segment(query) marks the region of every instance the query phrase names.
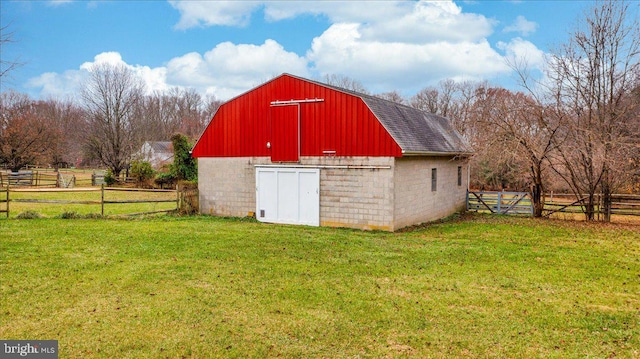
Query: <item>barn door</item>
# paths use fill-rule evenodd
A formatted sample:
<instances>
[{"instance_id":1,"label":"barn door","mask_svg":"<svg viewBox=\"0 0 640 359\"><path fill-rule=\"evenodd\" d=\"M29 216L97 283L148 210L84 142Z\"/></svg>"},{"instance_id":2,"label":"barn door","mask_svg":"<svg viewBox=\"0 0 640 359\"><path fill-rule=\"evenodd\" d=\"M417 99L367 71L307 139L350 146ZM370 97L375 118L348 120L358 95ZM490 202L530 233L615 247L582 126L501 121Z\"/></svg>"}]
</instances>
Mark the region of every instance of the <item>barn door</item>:
<instances>
[{"instance_id":1,"label":"barn door","mask_svg":"<svg viewBox=\"0 0 640 359\"><path fill-rule=\"evenodd\" d=\"M319 169L281 168L263 167L265 168L256 168L256 216L259 221L265 222L319 226Z\"/></svg>"},{"instance_id":2,"label":"barn door","mask_svg":"<svg viewBox=\"0 0 640 359\"><path fill-rule=\"evenodd\" d=\"M271 107L271 162L298 162L300 150L300 137L299 104L292 104L290 105L280 105Z\"/></svg>"}]
</instances>

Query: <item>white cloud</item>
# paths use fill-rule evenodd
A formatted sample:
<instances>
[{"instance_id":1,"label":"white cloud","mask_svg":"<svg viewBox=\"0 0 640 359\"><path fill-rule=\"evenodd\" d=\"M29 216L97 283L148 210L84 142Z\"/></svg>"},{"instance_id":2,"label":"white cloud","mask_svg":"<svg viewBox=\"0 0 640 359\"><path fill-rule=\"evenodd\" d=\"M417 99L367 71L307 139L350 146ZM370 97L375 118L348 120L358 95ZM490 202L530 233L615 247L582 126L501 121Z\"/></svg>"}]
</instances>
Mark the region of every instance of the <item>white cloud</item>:
<instances>
[{"instance_id":1,"label":"white cloud","mask_svg":"<svg viewBox=\"0 0 640 359\"><path fill-rule=\"evenodd\" d=\"M496 46L505 52L505 57L508 62L516 64L516 63L525 64L531 69L542 70L545 65L545 53L539 49L532 43L526 40L519 38L515 38L508 42L498 42Z\"/></svg>"},{"instance_id":2,"label":"white cloud","mask_svg":"<svg viewBox=\"0 0 640 359\"><path fill-rule=\"evenodd\" d=\"M28 80L27 86L33 88L40 88L40 97L45 98L65 98L72 99L79 95L81 86L84 80L88 78L88 71L68 70L60 74L51 72L45 73L37 77Z\"/></svg>"},{"instance_id":3,"label":"white cloud","mask_svg":"<svg viewBox=\"0 0 640 359\"><path fill-rule=\"evenodd\" d=\"M99 64L106 64L115 66L126 65L126 64L122 59L121 55L117 52L104 52L95 56L93 62L86 62L81 65L79 69L89 71L94 65Z\"/></svg>"},{"instance_id":4,"label":"white cloud","mask_svg":"<svg viewBox=\"0 0 640 359\"><path fill-rule=\"evenodd\" d=\"M97 64L108 64L116 66L124 65L130 69L135 74L141 78L145 84L148 92L167 90L169 87L166 83L166 69L162 67L152 69L148 66L134 65L130 65L126 63L118 52L104 52L94 56L94 61L82 63L77 70L68 70L60 74L51 72L43 74L28 81L28 86L34 88L41 88L40 97L60 97L71 98L79 95L81 87L88 78L92 67Z\"/></svg>"},{"instance_id":5,"label":"white cloud","mask_svg":"<svg viewBox=\"0 0 640 359\"><path fill-rule=\"evenodd\" d=\"M247 90L262 81L284 72L288 72L302 76L309 76L306 60L292 52L288 52L274 40L266 40L264 44L260 45L241 44L237 45L227 42L219 44L214 48L203 55L196 53L189 53L168 62L167 67L167 80L171 83L194 87L205 93L214 93L218 98L227 99Z\"/></svg>"},{"instance_id":6,"label":"white cloud","mask_svg":"<svg viewBox=\"0 0 640 359\"><path fill-rule=\"evenodd\" d=\"M501 55L488 43L487 38L493 33L496 22L480 14L466 13L452 1L384 1L372 3L357 1L269 1L246 3L243 8L224 2L171 2L181 13L180 27L225 24L218 14L233 14L227 24L243 25L261 8L267 21L275 22L307 14L326 17L331 24L328 29L314 39L306 56L315 75L342 74L357 79L374 92L396 90L411 91L446 78L473 79L487 79L507 73L509 69ZM251 73L241 66L236 70ZM225 47L220 47L217 52L222 54Z\"/></svg>"},{"instance_id":7,"label":"white cloud","mask_svg":"<svg viewBox=\"0 0 640 359\"><path fill-rule=\"evenodd\" d=\"M333 73L346 74L361 81L374 92L380 92L398 89L402 91L416 91L420 88L445 78L468 79L480 79L495 76L509 71L503 59L489 44L486 40L476 41L442 41L434 40L422 43L374 41L362 36L359 24L334 24L320 36L314 39L311 49L307 56L314 63L316 71L323 75Z\"/></svg>"},{"instance_id":8,"label":"white cloud","mask_svg":"<svg viewBox=\"0 0 640 359\"><path fill-rule=\"evenodd\" d=\"M491 34L493 22L481 15L465 13L453 2L441 1L436 2L416 2L414 6L405 9L404 13L396 17L386 17L375 22L366 24L362 31L366 38L387 41L396 41L416 43L426 43L434 41L463 42L480 41Z\"/></svg>"},{"instance_id":9,"label":"white cloud","mask_svg":"<svg viewBox=\"0 0 640 359\"><path fill-rule=\"evenodd\" d=\"M473 39L477 40L489 35L492 31L493 21L477 14L463 13L460 7L451 1L382 1L371 4L361 1L229 1L170 1L170 4L180 12L181 17L177 27L183 29L192 27L221 25L232 26L247 26L253 12L263 7L265 20L273 22L293 18L305 14L326 16L333 23L356 23L367 24L367 29L362 31L365 35L378 39L396 40L418 42L425 38L434 38L467 41Z\"/></svg>"},{"instance_id":10,"label":"white cloud","mask_svg":"<svg viewBox=\"0 0 640 359\"><path fill-rule=\"evenodd\" d=\"M181 17L175 28L182 29L187 29L192 27L221 25L228 26L246 26L249 22L251 17L251 13L260 6L260 2L256 1L182 1L172 0L168 2L181 13Z\"/></svg>"},{"instance_id":11,"label":"white cloud","mask_svg":"<svg viewBox=\"0 0 640 359\"><path fill-rule=\"evenodd\" d=\"M262 45L233 44L229 42L221 43L203 55L195 52L171 59L166 66L152 68L145 66L127 64L118 52L106 52L96 55L93 61L84 63L76 70L70 70L63 73L46 73L30 80L27 86L41 89L40 95L44 97L66 97L79 94L82 84L88 77L90 69L96 64L125 65L144 81L148 93L167 90L173 87L193 88L203 94L212 94L221 99L228 99L245 91L263 81L285 72L308 77L307 61L294 53L285 51L283 47L273 40L268 40Z\"/></svg>"},{"instance_id":12,"label":"white cloud","mask_svg":"<svg viewBox=\"0 0 640 359\"><path fill-rule=\"evenodd\" d=\"M528 21L524 16L518 16L512 25L506 26L503 30L504 33L515 32L519 33L523 36L527 36L532 33L533 33L537 30L538 24L532 21Z\"/></svg>"}]
</instances>

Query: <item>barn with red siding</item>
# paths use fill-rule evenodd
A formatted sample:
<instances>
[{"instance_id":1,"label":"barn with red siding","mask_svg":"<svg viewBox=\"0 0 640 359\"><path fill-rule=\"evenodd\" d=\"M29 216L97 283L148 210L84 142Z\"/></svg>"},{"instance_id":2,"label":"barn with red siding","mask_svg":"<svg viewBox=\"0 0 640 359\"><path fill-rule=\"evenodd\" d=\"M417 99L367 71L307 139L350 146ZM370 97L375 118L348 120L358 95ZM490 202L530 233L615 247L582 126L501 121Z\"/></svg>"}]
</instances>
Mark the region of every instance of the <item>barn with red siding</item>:
<instances>
[{"instance_id":1,"label":"barn with red siding","mask_svg":"<svg viewBox=\"0 0 640 359\"><path fill-rule=\"evenodd\" d=\"M465 208L468 148L447 119L386 100L287 74L283 74L227 102L220 107L191 152L198 160L198 171L201 213L224 216L254 216L264 222L392 230L441 218Z\"/></svg>"}]
</instances>

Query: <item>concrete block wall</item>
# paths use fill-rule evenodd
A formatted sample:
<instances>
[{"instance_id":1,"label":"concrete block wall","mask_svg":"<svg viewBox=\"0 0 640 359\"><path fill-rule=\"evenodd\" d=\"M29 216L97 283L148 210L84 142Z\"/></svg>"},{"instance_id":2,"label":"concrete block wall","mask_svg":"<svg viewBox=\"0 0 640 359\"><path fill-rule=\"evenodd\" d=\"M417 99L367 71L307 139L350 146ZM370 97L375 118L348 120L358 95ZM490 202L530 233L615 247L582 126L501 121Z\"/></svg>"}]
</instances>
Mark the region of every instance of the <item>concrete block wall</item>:
<instances>
[{"instance_id":1,"label":"concrete block wall","mask_svg":"<svg viewBox=\"0 0 640 359\"><path fill-rule=\"evenodd\" d=\"M303 157L299 164L282 164L282 166L310 166L320 168L320 226L349 227L363 229L376 229L393 231L411 225L439 219L464 208L467 184L467 164L463 161L455 161L450 158L422 157L391 158L387 157ZM270 157L241 157L237 158L198 158L198 165L201 214L242 217L254 214L256 202L255 165L271 165ZM431 168L438 168L437 191L431 192ZM457 166L462 166L462 186L457 185Z\"/></svg>"},{"instance_id":2,"label":"concrete block wall","mask_svg":"<svg viewBox=\"0 0 640 359\"><path fill-rule=\"evenodd\" d=\"M448 157L405 157L396 159L394 169L395 193L394 219L395 229L439 219L448 216L465 208L467 183L467 165L465 160L458 160ZM437 169L437 191L431 191L431 176L433 167ZM462 168L462 184L458 186L458 166Z\"/></svg>"},{"instance_id":3,"label":"concrete block wall","mask_svg":"<svg viewBox=\"0 0 640 359\"><path fill-rule=\"evenodd\" d=\"M320 221L322 226L347 227L365 229L393 230L393 158L377 157L303 157L299 164L282 164L282 166L311 166L320 168ZM269 157L240 157L236 158L198 158L198 167L200 211L204 214L223 216L236 216L241 217L254 214L256 202L255 189L255 165L272 165ZM350 166L363 168L346 168Z\"/></svg>"},{"instance_id":4,"label":"concrete block wall","mask_svg":"<svg viewBox=\"0 0 640 359\"><path fill-rule=\"evenodd\" d=\"M256 190L255 175L255 165L270 163L269 157L228 157L222 158L215 157L211 158L198 158L198 180L200 207L200 213L209 215L243 217L253 215L255 211L256 201L255 194Z\"/></svg>"},{"instance_id":5,"label":"concrete block wall","mask_svg":"<svg viewBox=\"0 0 640 359\"><path fill-rule=\"evenodd\" d=\"M375 229L384 230L393 230L393 196L394 192L393 173L393 158L385 157L310 157L301 159L302 163L321 167L320 174L320 218L321 226L346 227L371 230ZM351 168L340 168L345 165Z\"/></svg>"}]
</instances>

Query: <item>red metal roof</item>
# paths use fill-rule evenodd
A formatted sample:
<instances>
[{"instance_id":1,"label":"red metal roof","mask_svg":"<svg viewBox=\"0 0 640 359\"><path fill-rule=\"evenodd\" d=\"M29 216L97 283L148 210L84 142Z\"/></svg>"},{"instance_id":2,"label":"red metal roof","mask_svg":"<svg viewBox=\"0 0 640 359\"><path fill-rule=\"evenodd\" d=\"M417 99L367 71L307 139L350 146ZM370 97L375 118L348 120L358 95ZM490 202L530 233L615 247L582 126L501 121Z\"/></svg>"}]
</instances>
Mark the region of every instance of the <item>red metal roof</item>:
<instances>
[{"instance_id":1,"label":"red metal roof","mask_svg":"<svg viewBox=\"0 0 640 359\"><path fill-rule=\"evenodd\" d=\"M280 158L277 152L284 145L282 141L295 140L290 138L294 132L291 128L282 128L275 116L295 116L289 105L285 115L273 110L272 102L284 102L293 100L318 99L323 101L316 101L291 103L293 107L299 106L299 156L323 156L329 153L338 156L402 156L402 149L359 95L286 74L284 74L227 102L220 107L192 151L193 157L228 157L273 156L272 149L276 151L275 161L295 161L289 153L282 153ZM293 122L288 119L285 126L294 126Z\"/></svg>"}]
</instances>

